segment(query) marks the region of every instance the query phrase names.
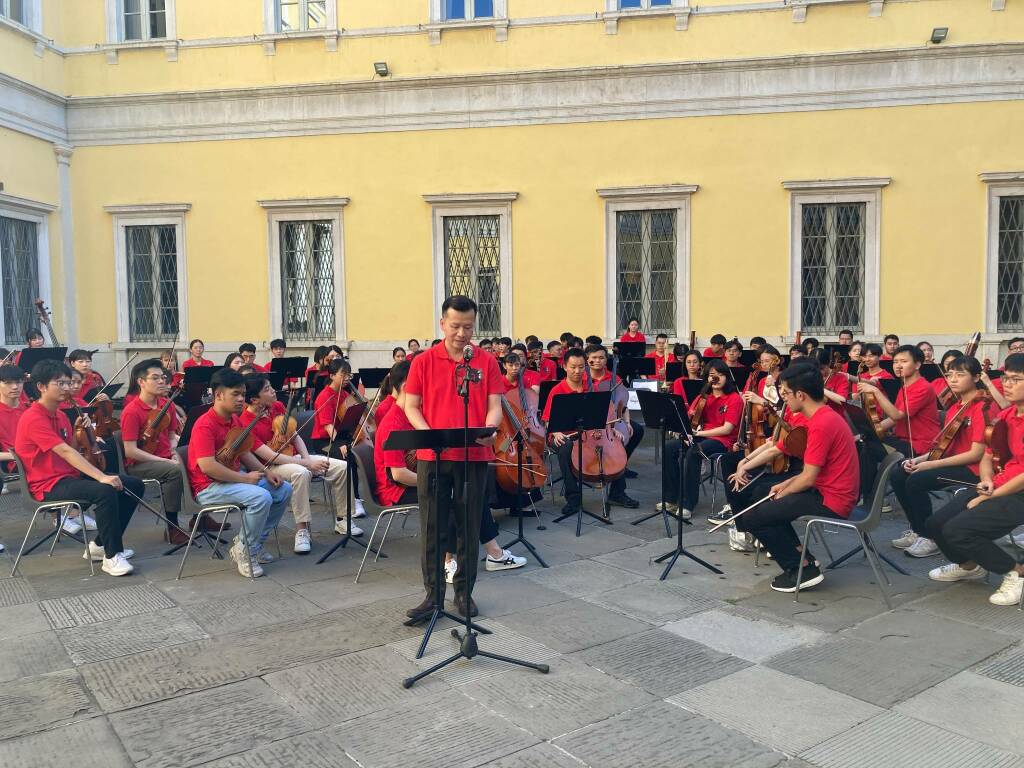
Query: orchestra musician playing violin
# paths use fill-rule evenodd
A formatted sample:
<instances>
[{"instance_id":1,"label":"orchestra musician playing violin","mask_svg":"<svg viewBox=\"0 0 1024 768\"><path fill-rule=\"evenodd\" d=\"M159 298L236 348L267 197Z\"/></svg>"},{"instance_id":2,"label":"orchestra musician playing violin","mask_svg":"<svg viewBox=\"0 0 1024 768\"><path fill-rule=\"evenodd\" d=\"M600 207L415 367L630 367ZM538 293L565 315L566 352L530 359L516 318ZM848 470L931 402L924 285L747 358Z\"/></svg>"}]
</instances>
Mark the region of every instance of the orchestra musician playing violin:
<instances>
[{"instance_id":1,"label":"orchestra musician playing violin","mask_svg":"<svg viewBox=\"0 0 1024 768\"><path fill-rule=\"evenodd\" d=\"M82 349L77 349L70 352L67 359L70 367L81 374L83 379L81 392L86 395L94 390L98 390L105 386L106 382L102 375L93 370L92 352Z\"/></svg>"},{"instance_id":2,"label":"orchestra musician playing violin","mask_svg":"<svg viewBox=\"0 0 1024 768\"><path fill-rule=\"evenodd\" d=\"M212 406L195 421L189 442L187 468L192 491L200 505L237 504L243 516L242 531L234 540L229 551L240 575L247 578L263 576L262 565L274 561L273 556L264 548L264 543L280 521L292 493L291 485L272 469L263 470L262 462L246 447L259 447L263 443L249 431L249 437L243 437L245 428L239 418L245 406L245 384L242 376L225 367L214 374L210 383L214 397Z\"/></svg>"},{"instance_id":3,"label":"orchestra musician playing violin","mask_svg":"<svg viewBox=\"0 0 1024 768\"><path fill-rule=\"evenodd\" d=\"M239 419L244 427L256 420L253 435L258 444L252 452L264 464L270 462L278 476L289 482L292 487L290 506L296 524L293 551L302 556L311 551L311 532L310 485L314 476L323 476L331 490L331 497L335 505L335 519L347 520L348 495L346 481L347 465L345 461L321 455L310 455L306 446L296 430L298 425L289 426L295 419L277 398L277 393L266 376L258 373L244 377L246 405Z\"/></svg>"},{"instance_id":4,"label":"orchestra musician playing violin","mask_svg":"<svg viewBox=\"0 0 1024 768\"><path fill-rule=\"evenodd\" d=\"M988 422L986 416L990 403L980 385L981 365L976 359L961 355L951 360L945 377L957 401L945 412L945 424L926 452L909 458L893 469L890 482L911 527L898 538L892 541L892 545L913 557L927 557L938 553L938 547L927 534L926 523L932 512L931 492L951 485L946 478L972 485L978 483L979 465L985 451L985 429Z\"/></svg>"},{"instance_id":5,"label":"orchestra musician playing violin","mask_svg":"<svg viewBox=\"0 0 1024 768\"><path fill-rule=\"evenodd\" d=\"M624 440L627 462L627 468L622 478L612 481L609 488L608 503L630 509L639 508L639 502L626 494L626 479L637 475L628 469L628 460L642 440L645 430L641 422L632 420L628 407L628 392L624 386L622 380L608 369L608 352L602 345L590 345L584 351L588 368L589 378L595 391L612 391L611 403L614 410L614 418L618 419L614 426L615 430Z\"/></svg>"},{"instance_id":6,"label":"orchestra musician playing violin","mask_svg":"<svg viewBox=\"0 0 1024 768\"><path fill-rule=\"evenodd\" d=\"M328 382L319 393L314 404L315 415L311 437L312 446L315 452L336 459L348 460L347 446L343 440L340 429L342 422L343 406L346 401L352 376L351 365L342 357L333 357L327 364L324 372ZM359 490L359 476L353 463L349 468L352 473L354 496L353 518L361 518L366 516ZM335 531L341 535L359 536L364 532L354 525L349 533L347 515L340 517L336 516Z\"/></svg>"},{"instance_id":7,"label":"orchestra musician playing violin","mask_svg":"<svg viewBox=\"0 0 1024 768\"><path fill-rule=\"evenodd\" d=\"M102 571L114 577L131 574L135 568L128 562L135 553L123 545L123 534L145 489L141 480L125 475L106 474L75 449L70 442L74 432L71 423L60 407L70 386L71 370L56 360L42 360L34 366L31 377L41 397L21 416L17 427L14 449L24 466L29 491L35 501L75 500L79 502L83 510L93 506L97 535L90 544L88 556L94 560L102 560Z\"/></svg>"},{"instance_id":8,"label":"orchestra musician playing violin","mask_svg":"<svg viewBox=\"0 0 1024 768\"><path fill-rule=\"evenodd\" d=\"M556 362L543 354L544 346L542 342L538 341L531 341L527 345L530 367L538 373L541 381L555 381L558 377L558 366Z\"/></svg>"},{"instance_id":9,"label":"orchestra musician playing violin","mask_svg":"<svg viewBox=\"0 0 1024 768\"><path fill-rule=\"evenodd\" d=\"M1024 566L995 542L1024 524L1024 354L1013 353L1006 358L1003 378L1004 394L1012 405L1000 412L989 437L989 449L982 458L976 487L955 493L950 502L927 519L925 526L927 534L951 562L929 572L931 580L947 582L985 578L988 572L1004 575L1001 585L988 599L993 605L1010 606L1019 604L1024 586ZM997 429L1005 429L1001 441L995 437Z\"/></svg>"}]
</instances>

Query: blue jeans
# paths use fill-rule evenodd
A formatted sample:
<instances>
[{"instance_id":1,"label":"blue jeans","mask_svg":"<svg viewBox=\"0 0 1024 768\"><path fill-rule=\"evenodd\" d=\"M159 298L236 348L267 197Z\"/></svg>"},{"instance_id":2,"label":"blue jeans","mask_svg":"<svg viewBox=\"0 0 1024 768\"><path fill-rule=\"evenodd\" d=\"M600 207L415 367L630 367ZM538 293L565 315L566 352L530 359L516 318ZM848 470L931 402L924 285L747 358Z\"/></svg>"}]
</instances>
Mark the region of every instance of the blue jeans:
<instances>
[{"instance_id":1,"label":"blue jeans","mask_svg":"<svg viewBox=\"0 0 1024 768\"><path fill-rule=\"evenodd\" d=\"M244 516L245 544L254 552L259 548L278 524L290 500L292 489L290 483L284 482L277 488L273 488L264 478L256 485L241 483L213 483L198 494L196 498L201 505L235 504L241 507Z\"/></svg>"}]
</instances>

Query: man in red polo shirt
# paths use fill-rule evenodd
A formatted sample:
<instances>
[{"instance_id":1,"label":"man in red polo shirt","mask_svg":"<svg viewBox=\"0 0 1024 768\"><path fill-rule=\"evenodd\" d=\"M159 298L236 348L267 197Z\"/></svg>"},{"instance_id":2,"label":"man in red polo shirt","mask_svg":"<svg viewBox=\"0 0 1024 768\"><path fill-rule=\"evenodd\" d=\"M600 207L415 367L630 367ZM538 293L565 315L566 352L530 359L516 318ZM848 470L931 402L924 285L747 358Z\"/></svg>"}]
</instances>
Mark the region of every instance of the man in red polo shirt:
<instances>
[{"instance_id":1,"label":"man in red polo shirt","mask_svg":"<svg viewBox=\"0 0 1024 768\"><path fill-rule=\"evenodd\" d=\"M560 432L548 432L549 444L554 447L562 475L564 486L563 490L566 503L562 510L563 515L577 514L582 504L582 490L571 466L572 454L574 447L574 436ZM570 349L566 354L564 362L566 377L551 389L543 410L542 420L549 425L552 411L556 398L563 396L582 393L588 390L584 379L587 364L583 351L578 349Z\"/></svg>"},{"instance_id":2,"label":"man in red polo shirt","mask_svg":"<svg viewBox=\"0 0 1024 768\"><path fill-rule=\"evenodd\" d=\"M600 343L586 346L584 351L592 382L595 391L612 391L611 402L615 412L615 417L621 420L612 427L622 436L627 456L627 462L643 438L645 431L642 422L632 420L628 407L628 392L618 376L613 377L608 367L608 352ZM626 479L637 477L636 473L627 467L624 476L610 483L607 503L631 509L638 508L639 502L626 494Z\"/></svg>"},{"instance_id":3,"label":"man in red polo shirt","mask_svg":"<svg viewBox=\"0 0 1024 768\"><path fill-rule=\"evenodd\" d=\"M135 570L128 561L135 553L123 546L123 534L144 491L142 481L126 475L108 475L93 466L70 445L72 426L60 406L71 383L71 370L62 363L54 360L44 360L34 365L31 378L41 396L21 417L17 427L14 449L24 466L29 492L36 501L74 500L79 502L83 510L93 505L97 529L96 539L89 543L87 557L102 561L102 570L112 576L124 576Z\"/></svg>"},{"instance_id":4,"label":"man in red polo shirt","mask_svg":"<svg viewBox=\"0 0 1024 768\"><path fill-rule=\"evenodd\" d=\"M736 529L749 533L766 547L783 571L771 584L772 590L795 593L801 556L805 560L800 589L812 587L822 582L823 577L810 552L800 553L799 540L791 522L805 515L825 517L848 518L856 503L859 491L858 458L853 436L846 422L826 404L823 380L816 365L792 365L780 374L778 388L780 396L791 411L806 417L807 442L802 473L771 487L774 499L754 509L736 521Z\"/></svg>"},{"instance_id":5,"label":"man in red polo shirt","mask_svg":"<svg viewBox=\"0 0 1024 768\"><path fill-rule=\"evenodd\" d=\"M0 366L0 488L4 488L3 475L14 472L13 451L17 425L22 415L30 406L22 400L24 380L24 372L17 366L8 364ZM0 543L0 553L4 546Z\"/></svg>"},{"instance_id":6,"label":"man in red polo shirt","mask_svg":"<svg viewBox=\"0 0 1024 768\"><path fill-rule=\"evenodd\" d=\"M655 378L661 380L665 379L667 363L677 361L676 356L667 350L668 335L662 333L658 333L655 339L655 349L644 357L655 360Z\"/></svg>"},{"instance_id":7,"label":"man in red polo shirt","mask_svg":"<svg viewBox=\"0 0 1024 768\"><path fill-rule=\"evenodd\" d=\"M467 449L447 449L441 454L440 472L435 481L441 489L440 506L435 508L434 495L430 488L435 471L432 451L418 451L418 493L424 526L421 536L422 571L427 597L407 614L412 618L425 619L431 615L433 590L441 574L437 573L436 530L446 531L453 514L457 538L457 551L463 554L463 562L454 579L456 611L463 615L477 615L471 596L477 569L481 509L485 501L488 464L494 457L494 438L490 437ZM415 429L459 428L464 426L464 400L458 395L456 372L462 377L466 348L470 345L477 318L477 304L466 296L451 296L442 304L440 322L443 341L413 360L405 387L405 414ZM492 355L476 353L469 364L480 380L469 384L469 428L498 427L502 419L501 394L503 390L500 368ZM467 498L460 499L464 478L467 484ZM463 462L468 458L468 476Z\"/></svg>"},{"instance_id":8,"label":"man in red polo shirt","mask_svg":"<svg viewBox=\"0 0 1024 768\"><path fill-rule=\"evenodd\" d=\"M527 344L530 367L539 374L541 381L555 381L557 378L557 364L552 360L543 354L543 343L539 341L533 341Z\"/></svg>"},{"instance_id":9,"label":"man in red polo shirt","mask_svg":"<svg viewBox=\"0 0 1024 768\"><path fill-rule=\"evenodd\" d=\"M540 376L536 371L525 369L523 365L523 359L518 351L512 351L506 355L502 362L506 368L502 380L504 393L518 388L520 372L522 376L525 388L531 389L538 395L540 391Z\"/></svg>"}]
</instances>

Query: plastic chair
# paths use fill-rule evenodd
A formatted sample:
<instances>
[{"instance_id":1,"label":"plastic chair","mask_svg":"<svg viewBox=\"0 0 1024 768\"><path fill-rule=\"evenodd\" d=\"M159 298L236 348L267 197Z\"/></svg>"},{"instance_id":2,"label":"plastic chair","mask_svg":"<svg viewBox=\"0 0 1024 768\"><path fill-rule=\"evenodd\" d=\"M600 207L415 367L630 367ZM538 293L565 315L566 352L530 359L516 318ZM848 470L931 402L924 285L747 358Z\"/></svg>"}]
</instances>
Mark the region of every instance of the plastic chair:
<instances>
[{"instance_id":1,"label":"plastic chair","mask_svg":"<svg viewBox=\"0 0 1024 768\"><path fill-rule=\"evenodd\" d=\"M112 433L111 438L113 442L117 456L118 462L118 466L127 474L122 434L120 430L117 430ZM155 487L160 501L160 508L165 511L160 483L159 481L153 478L137 478L143 481L144 487ZM155 517L155 524L159 526L162 522L159 517Z\"/></svg>"},{"instance_id":2,"label":"plastic chair","mask_svg":"<svg viewBox=\"0 0 1024 768\"><path fill-rule=\"evenodd\" d=\"M354 581L358 583L368 555L373 547L373 541L382 520L387 516L388 520L375 554L374 563L378 560L391 525L395 515L407 516L410 511L419 509L418 504L393 505L389 506L383 505L377 494L376 469L374 458L373 447L364 442L353 446L351 454L365 482L366 487L363 494L365 503L377 512L377 519L371 534Z\"/></svg>"}]
</instances>

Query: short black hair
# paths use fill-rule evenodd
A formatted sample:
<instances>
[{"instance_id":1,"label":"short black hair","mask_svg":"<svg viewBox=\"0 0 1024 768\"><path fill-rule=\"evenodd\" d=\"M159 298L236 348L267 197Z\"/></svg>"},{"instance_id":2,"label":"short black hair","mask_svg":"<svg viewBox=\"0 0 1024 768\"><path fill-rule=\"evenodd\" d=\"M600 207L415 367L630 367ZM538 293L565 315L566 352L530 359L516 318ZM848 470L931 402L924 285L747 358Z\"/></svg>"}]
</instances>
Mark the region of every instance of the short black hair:
<instances>
[{"instance_id":1,"label":"short black hair","mask_svg":"<svg viewBox=\"0 0 1024 768\"><path fill-rule=\"evenodd\" d=\"M442 304L441 313L444 317L449 309L462 313L473 311L474 315L478 313L477 303L469 297L461 295L455 295L447 298Z\"/></svg>"},{"instance_id":2,"label":"short black hair","mask_svg":"<svg viewBox=\"0 0 1024 768\"><path fill-rule=\"evenodd\" d=\"M722 333L717 333L712 335L710 339L710 345L726 345L727 339Z\"/></svg>"},{"instance_id":3,"label":"short black hair","mask_svg":"<svg viewBox=\"0 0 1024 768\"><path fill-rule=\"evenodd\" d=\"M531 334L526 336L524 340L527 345L539 341L539 338L535 335Z\"/></svg>"},{"instance_id":4,"label":"short black hair","mask_svg":"<svg viewBox=\"0 0 1024 768\"><path fill-rule=\"evenodd\" d=\"M667 342L668 338L668 335L664 333L658 333L655 337L656 340L665 339Z\"/></svg>"},{"instance_id":5,"label":"short black hair","mask_svg":"<svg viewBox=\"0 0 1024 768\"><path fill-rule=\"evenodd\" d=\"M959 358L965 356L962 351L953 349L954 350L946 350L942 355L940 359L940 368L944 368L948 360L954 360Z\"/></svg>"},{"instance_id":6,"label":"short black hair","mask_svg":"<svg viewBox=\"0 0 1024 768\"><path fill-rule=\"evenodd\" d=\"M961 353L950 362L948 370L954 370L965 371L969 373L973 376L980 376L982 372L982 368L980 362L975 358L967 356Z\"/></svg>"},{"instance_id":7,"label":"short black hair","mask_svg":"<svg viewBox=\"0 0 1024 768\"><path fill-rule=\"evenodd\" d=\"M270 341L270 349L286 349L287 345L284 339L280 338L277 338Z\"/></svg>"},{"instance_id":8,"label":"short black hair","mask_svg":"<svg viewBox=\"0 0 1024 768\"><path fill-rule=\"evenodd\" d=\"M820 368L826 367L830 367L833 362L828 350L820 348L816 348L809 353L806 359L816 362Z\"/></svg>"},{"instance_id":9,"label":"short black hair","mask_svg":"<svg viewBox=\"0 0 1024 768\"><path fill-rule=\"evenodd\" d=\"M241 354L236 352L232 352L227 355L223 365L228 368L236 358L241 360Z\"/></svg>"},{"instance_id":10,"label":"short black hair","mask_svg":"<svg viewBox=\"0 0 1024 768\"><path fill-rule=\"evenodd\" d=\"M211 388L215 393L221 389L235 389L243 387L245 383L244 377L240 374L227 367L223 367L213 374L210 381Z\"/></svg>"},{"instance_id":11,"label":"short black hair","mask_svg":"<svg viewBox=\"0 0 1024 768\"><path fill-rule=\"evenodd\" d=\"M244 343L239 346L238 350L239 354L248 352L254 354L256 353L256 348L254 344L250 343Z\"/></svg>"},{"instance_id":12,"label":"short black hair","mask_svg":"<svg viewBox=\"0 0 1024 768\"><path fill-rule=\"evenodd\" d=\"M727 350L735 348L742 352L744 348L742 344L738 339L734 338L734 339L728 342L725 347Z\"/></svg>"},{"instance_id":13,"label":"short black hair","mask_svg":"<svg viewBox=\"0 0 1024 768\"><path fill-rule=\"evenodd\" d=\"M925 357L923 352L918 346L906 344L898 347L894 354L904 353L909 354L916 363L920 364L924 363Z\"/></svg>"},{"instance_id":14,"label":"short black hair","mask_svg":"<svg viewBox=\"0 0 1024 768\"><path fill-rule=\"evenodd\" d=\"M258 398L264 387L269 381L268 377L259 372L254 374L244 375L243 378L245 386L245 399L248 404Z\"/></svg>"},{"instance_id":15,"label":"short black hair","mask_svg":"<svg viewBox=\"0 0 1024 768\"><path fill-rule=\"evenodd\" d=\"M518 351L512 350L503 357L502 362L507 365L510 362L517 362L522 365L525 361Z\"/></svg>"},{"instance_id":16,"label":"short black hair","mask_svg":"<svg viewBox=\"0 0 1024 768\"><path fill-rule=\"evenodd\" d=\"M412 338L410 338L407 343L407 345L412 345L414 342L419 347L419 343L418 339Z\"/></svg>"},{"instance_id":17,"label":"short black hair","mask_svg":"<svg viewBox=\"0 0 1024 768\"><path fill-rule=\"evenodd\" d=\"M50 359L45 359L36 363L31 372L31 381L37 386L45 386L62 376L71 377L72 373L71 369L61 361Z\"/></svg>"},{"instance_id":18,"label":"short black hair","mask_svg":"<svg viewBox=\"0 0 1024 768\"><path fill-rule=\"evenodd\" d=\"M607 358L608 353L607 349L603 346L599 344L588 344L583 350L584 355L588 358L591 354L598 353L604 353Z\"/></svg>"},{"instance_id":19,"label":"short black hair","mask_svg":"<svg viewBox=\"0 0 1024 768\"><path fill-rule=\"evenodd\" d=\"M809 348L816 348L820 346L820 343L818 339L814 337L808 337L802 341L802 345L806 351Z\"/></svg>"},{"instance_id":20,"label":"short black hair","mask_svg":"<svg viewBox=\"0 0 1024 768\"><path fill-rule=\"evenodd\" d=\"M42 339L44 338L40 330L36 328L28 328L25 332L25 338L27 343L31 342L31 340L37 338Z\"/></svg>"},{"instance_id":21,"label":"short black hair","mask_svg":"<svg viewBox=\"0 0 1024 768\"><path fill-rule=\"evenodd\" d=\"M586 337L584 341L588 345L601 345L602 341L601 337L596 335L591 334Z\"/></svg>"},{"instance_id":22,"label":"short black hair","mask_svg":"<svg viewBox=\"0 0 1024 768\"><path fill-rule=\"evenodd\" d=\"M895 334L890 333L885 335L883 341L887 343L890 339L899 342L899 336Z\"/></svg>"},{"instance_id":23,"label":"short black hair","mask_svg":"<svg viewBox=\"0 0 1024 768\"><path fill-rule=\"evenodd\" d=\"M822 376L818 367L814 365L802 364L794 364L782 371L779 377L779 384L786 384L792 392L802 391L814 401L821 402L824 398L824 384Z\"/></svg>"},{"instance_id":24,"label":"short black hair","mask_svg":"<svg viewBox=\"0 0 1024 768\"><path fill-rule=\"evenodd\" d=\"M351 374L351 366L349 362L343 358L338 357L331 360L327 367L328 375L333 376L335 375L340 371Z\"/></svg>"},{"instance_id":25,"label":"short black hair","mask_svg":"<svg viewBox=\"0 0 1024 768\"><path fill-rule=\"evenodd\" d=\"M557 340L552 340L547 343L546 348L550 351L553 347L558 346L562 344L562 342Z\"/></svg>"},{"instance_id":26,"label":"short black hair","mask_svg":"<svg viewBox=\"0 0 1024 768\"><path fill-rule=\"evenodd\" d=\"M192 348L191 347L197 343L203 344L203 345L205 349L205 343L201 340L203 339L195 338L190 341L188 346L190 350Z\"/></svg>"},{"instance_id":27,"label":"short black hair","mask_svg":"<svg viewBox=\"0 0 1024 768\"><path fill-rule=\"evenodd\" d=\"M752 346L756 344L763 346L767 344L766 338L759 336L753 336L750 341L750 345Z\"/></svg>"},{"instance_id":28,"label":"short black hair","mask_svg":"<svg viewBox=\"0 0 1024 768\"><path fill-rule=\"evenodd\" d=\"M522 352L525 356L528 350L525 344L520 342L512 345L510 350L518 350Z\"/></svg>"},{"instance_id":29,"label":"short black hair","mask_svg":"<svg viewBox=\"0 0 1024 768\"><path fill-rule=\"evenodd\" d=\"M581 349L573 347L566 352L564 359L565 364L568 365L569 360L573 358L579 358L584 360L584 364L586 361L586 357L584 353Z\"/></svg>"},{"instance_id":30,"label":"short black hair","mask_svg":"<svg viewBox=\"0 0 1024 768\"><path fill-rule=\"evenodd\" d=\"M314 351L313 356L314 363L320 363L326 356L330 350L328 346L323 345L319 345Z\"/></svg>"},{"instance_id":31,"label":"short black hair","mask_svg":"<svg viewBox=\"0 0 1024 768\"><path fill-rule=\"evenodd\" d=\"M91 351L83 349L76 349L69 353L67 359L69 363L77 362L83 360L92 360L93 353Z\"/></svg>"},{"instance_id":32,"label":"short black hair","mask_svg":"<svg viewBox=\"0 0 1024 768\"><path fill-rule=\"evenodd\" d=\"M11 364L5 364L0 367L0 382L23 382L25 377L24 371L18 366Z\"/></svg>"},{"instance_id":33,"label":"short black hair","mask_svg":"<svg viewBox=\"0 0 1024 768\"><path fill-rule=\"evenodd\" d=\"M635 322L639 323L639 318L635 316L632 316L628 318L627 323L627 327L630 323Z\"/></svg>"},{"instance_id":34,"label":"short black hair","mask_svg":"<svg viewBox=\"0 0 1024 768\"><path fill-rule=\"evenodd\" d=\"M869 342L862 345L862 354L872 354L880 357L883 353L882 347L877 343Z\"/></svg>"},{"instance_id":35,"label":"short black hair","mask_svg":"<svg viewBox=\"0 0 1024 768\"><path fill-rule=\"evenodd\" d=\"M1011 337L1007 342L1008 347L1020 342L1024 342L1024 337Z\"/></svg>"},{"instance_id":36,"label":"short black hair","mask_svg":"<svg viewBox=\"0 0 1024 768\"><path fill-rule=\"evenodd\" d=\"M850 329L842 329L841 331L840 329L838 336L848 335L852 338L854 336L854 332Z\"/></svg>"},{"instance_id":37,"label":"short black hair","mask_svg":"<svg viewBox=\"0 0 1024 768\"><path fill-rule=\"evenodd\" d=\"M540 340L527 341L527 350L530 352L541 349L543 349L543 344Z\"/></svg>"},{"instance_id":38,"label":"short black hair","mask_svg":"<svg viewBox=\"0 0 1024 768\"><path fill-rule=\"evenodd\" d=\"M485 337L479 341L478 346L484 347L488 347L493 346L494 340L488 337Z\"/></svg>"},{"instance_id":39,"label":"short black hair","mask_svg":"<svg viewBox=\"0 0 1024 768\"><path fill-rule=\"evenodd\" d=\"M162 374L164 370L162 362L156 358L148 358L139 362L132 368L129 382L130 388L133 384L137 387L138 380L145 378L148 371L153 368L159 369Z\"/></svg>"},{"instance_id":40,"label":"short black hair","mask_svg":"<svg viewBox=\"0 0 1024 768\"><path fill-rule=\"evenodd\" d=\"M436 338L431 341L430 347L431 346L432 347L436 346L441 343L442 340L440 338Z\"/></svg>"},{"instance_id":41,"label":"short black hair","mask_svg":"<svg viewBox=\"0 0 1024 768\"><path fill-rule=\"evenodd\" d=\"M1015 353L1008 355L1004 362L1004 372L1020 373L1024 373L1024 353Z\"/></svg>"},{"instance_id":42,"label":"short black hair","mask_svg":"<svg viewBox=\"0 0 1024 768\"><path fill-rule=\"evenodd\" d=\"M512 338L504 336L497 339L497 343L507 346L512 347Z\"/></svg>"},{"instance_id":43,"label":"short black hair","mask_svg":"<svg viewBox=\"0 0 1024 768\"><path fill-rule=\"evenodd\" d=\"M400 352L405 352L405 348L400 346L398 347L393 348L392 353L392 357L394 358L397 353Z\"/></svg>"},{"instance_id":44,"label":"short black hair","mask_svg":"<svg viewBox=\"0 0 1024 768\"><path fill-rule=\"evenodd\" d=\"M575 334L571 332L567 331L562 333L559 337L559 341L564 344L570 343L574 337L575 339Z\"/></svg>"},{"instance_id":45,"label":"short black hair","mask_svg":"<svg viewBox=\"0 0 1024 768\"><path fill-rule=\"evenodd\" d=\"M396 391L402 387L407 379L411 365L410 361L406 360L395 364L391 369L389 379L392 391Z\"/></svg>"},{"instance_id":46,"label":"short black hair","mask_svg":"<svg viewBox=\"0 0 1024 768\"><path fill-rule=\"evenodd\" d=\"M805 354L805 349L802 344L792 344L789 349L791 355L794 351L800 354Z\"/></svg>"}]
</instances>

